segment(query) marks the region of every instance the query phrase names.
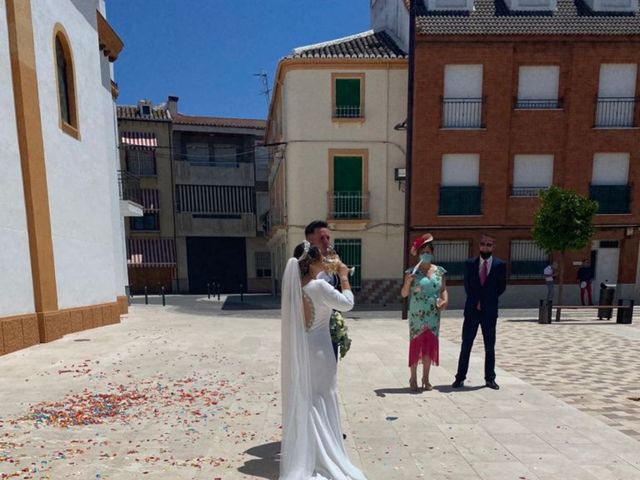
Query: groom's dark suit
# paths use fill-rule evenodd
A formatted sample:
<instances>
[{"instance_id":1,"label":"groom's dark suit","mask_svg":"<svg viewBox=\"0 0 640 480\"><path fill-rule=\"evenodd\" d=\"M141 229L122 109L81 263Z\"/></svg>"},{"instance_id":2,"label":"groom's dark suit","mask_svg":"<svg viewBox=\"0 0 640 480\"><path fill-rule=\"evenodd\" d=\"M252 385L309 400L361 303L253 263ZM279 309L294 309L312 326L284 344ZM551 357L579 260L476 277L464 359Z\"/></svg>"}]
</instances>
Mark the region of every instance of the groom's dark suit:
<instances>
[{"instance_id":1,"label":"groom's dark suit","mask_svg":"<svg viewBox=\"0 0 640 480\"><path fill-rule=\"evenodd\" d=\"M495 357L496 323L498 315L498 304L499 296L506 290L506 264L498 258L492 257L490 269L483 285L481 281L481 271L480 256L467 261L465 265L464 284L467 297L464 312L464 321L462 331L462 344L456 377L456 381L462 381L466 378L471 350L479 325L482 330L485 349L485 381L493 381L495 377Z\"/></svg>"}]
</instances>

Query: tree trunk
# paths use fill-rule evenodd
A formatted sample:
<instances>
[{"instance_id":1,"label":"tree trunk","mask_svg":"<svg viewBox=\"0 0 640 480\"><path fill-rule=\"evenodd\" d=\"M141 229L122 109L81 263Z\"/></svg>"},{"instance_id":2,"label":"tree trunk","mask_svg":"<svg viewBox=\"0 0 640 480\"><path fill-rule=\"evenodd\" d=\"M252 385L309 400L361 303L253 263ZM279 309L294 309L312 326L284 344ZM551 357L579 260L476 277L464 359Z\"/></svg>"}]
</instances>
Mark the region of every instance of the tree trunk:
<instances>
[{"instance_id":1,"label":"tree trunk","mask_svg":"<svg viewBox=\"0 0 640 480\"><path fill-rule=\"evenodd\" d=\"M560 271L558 283L558 300L557 304L562 306L563 288L564 281L565 261L565 252L562 250L560 258Z\"/></svg>"}]
</instances>

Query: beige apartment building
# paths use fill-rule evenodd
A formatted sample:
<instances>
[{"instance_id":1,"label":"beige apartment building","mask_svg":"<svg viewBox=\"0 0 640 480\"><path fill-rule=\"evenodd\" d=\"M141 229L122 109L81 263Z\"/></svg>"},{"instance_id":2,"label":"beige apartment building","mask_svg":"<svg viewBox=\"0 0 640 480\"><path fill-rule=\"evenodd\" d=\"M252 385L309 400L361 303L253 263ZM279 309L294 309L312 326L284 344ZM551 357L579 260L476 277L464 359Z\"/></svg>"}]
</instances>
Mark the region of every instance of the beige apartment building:
<instances>
[{"instance_id":1,"label":"beige apartment building","mask_svg":"<svg viewBox=\"0 0 640 480\"><path fill-rule=\"evenodd\" d=\"M332 229L335 246L345 263L357 267L353 282L360 303L394 303L398 301L399 283L402 273L404 197L401 180L405 161L405 132L402 127L406 117L407 62L405 53L387 33L370 31L348 37L295 49L278 64L274 92L267 125L266 142L271 147L269 233L268 242L274 265L274 288L276 292L282 270L295 245L304 239L304 227L314 219L326 219Z\"/></svg>"}]
</instances>

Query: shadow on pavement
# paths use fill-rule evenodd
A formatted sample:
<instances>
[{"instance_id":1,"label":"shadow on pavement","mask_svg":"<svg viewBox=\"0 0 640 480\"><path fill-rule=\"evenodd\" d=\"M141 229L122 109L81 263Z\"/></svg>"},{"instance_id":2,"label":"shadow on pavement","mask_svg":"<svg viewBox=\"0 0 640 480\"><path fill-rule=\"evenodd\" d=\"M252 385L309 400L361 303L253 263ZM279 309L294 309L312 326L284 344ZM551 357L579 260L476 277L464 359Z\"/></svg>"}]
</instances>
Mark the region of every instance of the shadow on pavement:
<instances>
[{"instance_id":1,"label":"shadow on pavement","mask_svg":"<svg viewBox=\"0 0 640 480\"><path fill-rule=\"evenodd\" d=\"M273 480L277 480L279 475L279 466L280 442L272 442L247 449L244 453L258 458L245 461L244 465L238 468L238 471L246 475Z\"/></svg>"},{"instance_id":2,"label":"shadow on pavement","mask_svg":"<svg viewBox=\"0 0 640 480\"><path fill-rule=\"evenodd\" d=\"M437 386L432 387L438 391L442 393L463 393L473 391L475 391L486 388L484 385L471 386L460 388L455 389L450 385L441 385Z\"/></svg>"},{"instance_id":3,"label":"shadow on pavement","mask_svg":"<svg viewBox=\"0 0 640 480\"><path fill-rule=\"evenodd\" d=\"M384 398L388 395L407 394L418 394L422 391L415 392L411 391L409 387L405 387L403 388L388 388L378 389L374 390L376 396Z\"/></svg>"}]
</instances>

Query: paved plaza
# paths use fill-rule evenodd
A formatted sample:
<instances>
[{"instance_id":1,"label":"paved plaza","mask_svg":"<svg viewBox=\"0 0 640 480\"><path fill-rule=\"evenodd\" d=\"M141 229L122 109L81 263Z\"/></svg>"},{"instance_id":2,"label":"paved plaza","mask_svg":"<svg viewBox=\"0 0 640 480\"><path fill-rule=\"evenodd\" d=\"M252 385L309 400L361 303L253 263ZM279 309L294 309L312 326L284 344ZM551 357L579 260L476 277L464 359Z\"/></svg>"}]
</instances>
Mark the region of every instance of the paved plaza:
<instances>
[{"instance_id":1,"label":"paved plaza","mask_svg":"<svg viewBox=\"0 0 640 480\"><path fill-rule=\"evenodd\" d=\"M68 335L62 339L0 357L0 479L204 479L277 478L280 429L279 378L279 311L221 310L222 302L196 297L168 297L168 305L133 305L121 324ZM560 324L538 325L535 310L508 310L499 321L497 356L499 392L484 388L481 333L474 348L467 388L455 392L450 387L456 367L462 312L448 311L442 321L441 366L432 370L433 391L413 395L408 389L407 325L396 312L352 312L347 319L354 346L338 369L344 430L351 459L372 479L595 480L640 480L640 326L593 320L590 314L573 314Z\"/></svg>"}]
</instances>

